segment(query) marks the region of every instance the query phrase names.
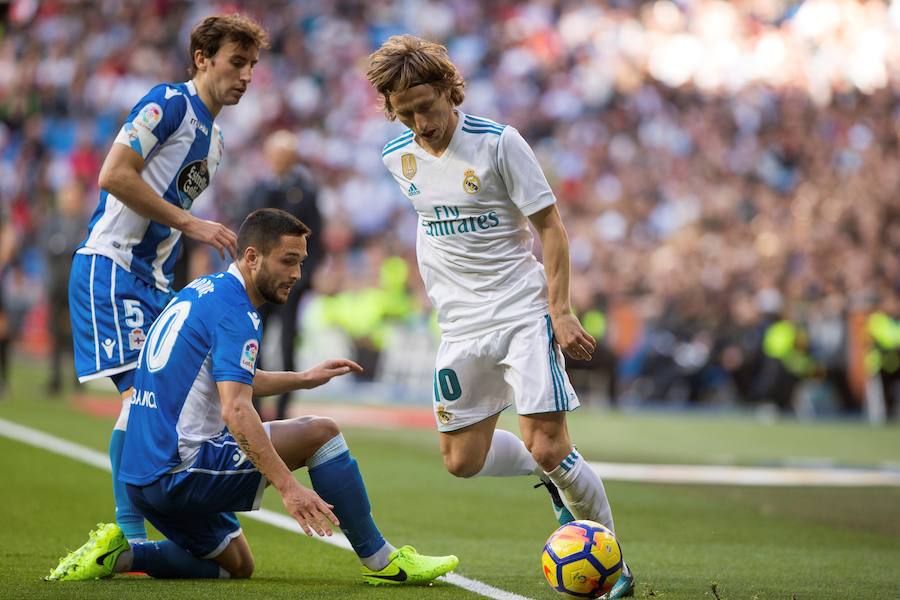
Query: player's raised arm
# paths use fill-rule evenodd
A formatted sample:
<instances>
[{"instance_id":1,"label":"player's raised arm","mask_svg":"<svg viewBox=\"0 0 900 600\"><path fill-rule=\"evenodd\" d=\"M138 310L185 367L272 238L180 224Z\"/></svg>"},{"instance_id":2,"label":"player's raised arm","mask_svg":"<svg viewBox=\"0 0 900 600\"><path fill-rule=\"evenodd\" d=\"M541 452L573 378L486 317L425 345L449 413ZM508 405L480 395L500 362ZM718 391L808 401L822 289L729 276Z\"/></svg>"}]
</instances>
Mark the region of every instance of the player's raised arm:
<instances>
[{"instance_id":1,"label":"player's raised arm","mask_svg":"<svg viewBox=\"0 0 900 600\"><path fill-rule=\"evenodd\" d=\"M556 205L553 204L529 216L540 238L543 250L543 261L548 283L549 312L555 336L562 349L572 358L580 360L590 360L596 346L594 338L585 331L571 310L569 290L570 271L569 244L567 234Z\"/></svg>"},{"instance_id":2,"label":"player's raised arm","mask_svg":"<svg viewBox=\"0 0 900 600\"><path fill-rule=\"evenodd\" d=\"M187 211L168 202L159 196L141 176L144 165L144 158L134 149L121 143L114 143L104 162L100 172L98 184L101 188L114 196L129 208L142 216L164 225L181 231L190 238L206 243L217 249L223 258L226 251L234 258L236 254L237 235L226 227L216 222L199 219Z\"/></svg>"},{"instance_id":3,"label":"player's raised arm","mask_svg":"<svg viewBox=\"0 0 900 600\"><path fill-rule=\"evenodd\" d=\"M335 377L345 375L354 372L361 373L364 369L353 361L345 359L329 359L307 370L301 372L285 371L266 371L257 369L253 382L253 394L260 397L264 396L279 395L301 389L311 389L325 384Z\"/></svg>"},{"instance_id":4,"label":"player's raised arm","mask_svg":"<svg viewBox=\"0 0 900 600\"><path fill-rule=\"evenodd\" d=\"M273 446L252 403L252 386L234 381L218 381L217 386L220 397L222 418L243 452L253 463L264 477L276 488L282 497L285 507L307 534L332 535L330 523L339 524L338 520L332 512L333 506L323 501L316 492L300 485Z\"/></svg>"}]
</instances>

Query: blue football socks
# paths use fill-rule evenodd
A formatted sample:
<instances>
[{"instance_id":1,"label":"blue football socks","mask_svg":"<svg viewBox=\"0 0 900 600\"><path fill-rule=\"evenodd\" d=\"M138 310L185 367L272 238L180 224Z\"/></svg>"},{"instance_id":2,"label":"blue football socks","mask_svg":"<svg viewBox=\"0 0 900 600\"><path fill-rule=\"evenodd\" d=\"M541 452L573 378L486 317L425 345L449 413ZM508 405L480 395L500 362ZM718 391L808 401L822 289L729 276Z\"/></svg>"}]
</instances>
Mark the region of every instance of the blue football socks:
<instances>
[{"instance_id":1,"label":"blue football socks","mask_svg":"<svg viewBox=\"0 0 900 600\"><path fill-rule=\"evenodd\" d=\"M164 541L136 543L131 546L133 554L132 570L146 573L152 577L163 579L171 579L192 578L207 579L219 578L221 570L218 564L214 560L197 558L169 540Z\"/></svg>"},{"instance_id":2,"label":"blue football socks","mask_svg":"<svg viewBox=\"0 0 900 600\"><path fill-rule=\"evenodd\" d=\"M307 462L310 478L314 489L322 499L333 506L333 512L340 521L340 527L347 537L357 555L362 558L370 557L385 547L386 542L375 524L371 512L371 507L363 480L356 461L351 455L342 435L338 434L318 450Z\"/></svg>"},{"instance_id":3,"label":"blue football socks","mask_svg":"<svg viewBox=\"0 0 900 600\"><path fill-rule=\"evenodd\" d=\"M120 429L114 429L111 436L109 448L109 454L112 470L112 476L113 490L116 507L116 521L128 541L142 541L147 539L147 535L143 517L132 503L127 494L126 484L118 480L118 474L120 468L126 432Z\"/></svg>"}]
</instances>

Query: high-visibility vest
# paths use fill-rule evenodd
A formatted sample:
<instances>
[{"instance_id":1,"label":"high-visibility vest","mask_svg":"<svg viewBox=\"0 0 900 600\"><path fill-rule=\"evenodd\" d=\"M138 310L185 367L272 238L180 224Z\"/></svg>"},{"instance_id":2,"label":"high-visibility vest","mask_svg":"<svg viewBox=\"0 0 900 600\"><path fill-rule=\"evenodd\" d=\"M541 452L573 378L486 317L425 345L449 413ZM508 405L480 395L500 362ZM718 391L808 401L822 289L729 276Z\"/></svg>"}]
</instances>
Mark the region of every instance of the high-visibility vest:
<instances>
[{"instance_id":1,"label":"high-visibility vest","mask_svg":"<svg viewBox=\"0 0 900 600\"><path fill-rule=\"evenodd\" d=\"M803 349L806 341L806 334L789 320L780 320L769 326L764 335L763 344L763 350L765 354L783 363L786 369L793 374L799 376L805 376L810 374L814 368L815 363Z\"/></svg>"},{"instance_id":2,"label":"high-visibility vest","mask_svg":"<svg viewBox=\"0 0 900 600\"><path fill-rule=\"evenodd\" d=\"M878 311L870 315L866 323L866 330L873 342L865 356L864 360L866 369L869 374L873 375L879 372L894 373L900 369L900 322L892 318L884 312Z\"/></svg>"},{"instance_id":3,"label":"high-visibility vest","mask_svg":"<svg viewBox=\"0 0 900 600\"><path fill-rule=\"evenodd\" d=\"M598 341L602 340L605 336L607 324L605 315L600 309L593 309L584 313L580 320L585 330Z\"/></svg>"}]
</instances>

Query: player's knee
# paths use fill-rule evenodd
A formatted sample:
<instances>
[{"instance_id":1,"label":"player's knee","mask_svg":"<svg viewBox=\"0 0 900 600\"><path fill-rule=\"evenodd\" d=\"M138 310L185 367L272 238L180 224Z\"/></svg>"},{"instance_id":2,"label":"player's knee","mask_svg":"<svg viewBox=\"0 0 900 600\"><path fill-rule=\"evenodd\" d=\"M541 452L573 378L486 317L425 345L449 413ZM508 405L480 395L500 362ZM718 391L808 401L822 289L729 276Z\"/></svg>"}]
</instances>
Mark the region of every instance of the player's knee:
<instances>
[{"instance_id":1,"label":"player's knee","mask_svg":"<svg viewBox=\"0 0 900 600\"><path fill-rule=\"evenodd\" d=\"M311 424L315 437L323 444L336 436L340 433L340 428L334 420L328 417L314 417Z\"/></svg>"},{"instance_id":2,"label":"player's knee","mask_svg":"<svg viewBox=\"0 0 900 600\"><path fill-rule=\"evenodd\" d=\"M232 579L246 579L252 576L254 569L254 562L252 558L243 558L237 565L232 567L229 571L229 574Z\"/></svg>"},{"instance_id":3,"label":"player's knee","mask_svg":"<svg viewBox=\"0 0 900 600\"><path fill-rule=\"evenodd\" d=\"M533 440L528 449L535 461L545 472L549 472L555 469L570 450L568 445L560 445L548 439Z\"/></svg>"},{"instance_id":4,"label":"player's knee","mask_svg":"<svg viewBox=\"0 0 900 600\"><path fill-rule=\"evenodd\" d=\"M312 416L302 416L292 420L295 426L293 431L304 439L311 443L316 447L320 446L340 433L340 428L334 420L328 417Z\"/></svg>"},{"instance_id":5,"label":"player's knee","mask_svg":"<svg viewBox=\"0 0 900 600\"><path fill-rule=\"evenodd\" d=\"M462 478L470 478L476 475L482 469L484 460L478 461L473 461L468 457L463 455L449 454L445 454L443 458L446 470L455 477Z\"/></svg>"}]
</instances>

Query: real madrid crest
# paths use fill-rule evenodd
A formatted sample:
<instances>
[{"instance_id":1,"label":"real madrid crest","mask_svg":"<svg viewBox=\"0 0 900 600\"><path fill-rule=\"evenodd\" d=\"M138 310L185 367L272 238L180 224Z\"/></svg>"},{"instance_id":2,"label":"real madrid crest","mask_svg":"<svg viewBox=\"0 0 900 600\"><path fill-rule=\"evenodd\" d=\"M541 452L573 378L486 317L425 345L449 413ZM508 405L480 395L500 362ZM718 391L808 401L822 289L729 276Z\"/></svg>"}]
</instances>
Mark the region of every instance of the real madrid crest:
<instances>
[{"instance_id":1,"label":"real madrid crest","mask_svg":"<svg viewBox=\"0 0 900 600\"><path fill-rule=\"evenodd\" d=\"M414 177L417 171L417 166L414 154L410 153L406 153L401 156L402 170L404 177L410 180Z\"/></svg>"},{"instance_id":2,"label":"real madrid crest","mask_svg":"<svg viewBox=\"0 0 900 600\"><path fill-rule=\"evenodd\" d=\"M453 415L445 409L443 405L438 404L436 411L436 415L441 424L447 425L453 420Z\"/></svg>"},{"instance_id":3,"label":"real madrid crest","mask_svg":"<svg viewBox=\"0 0 900 600\"><path fill-rule=\"evenodd\" d=\"M470 194L476 194L480 189L481 183L474 170L475 169L467 169L464 173L463 189Z\"/></svg>"}]
</instances>

